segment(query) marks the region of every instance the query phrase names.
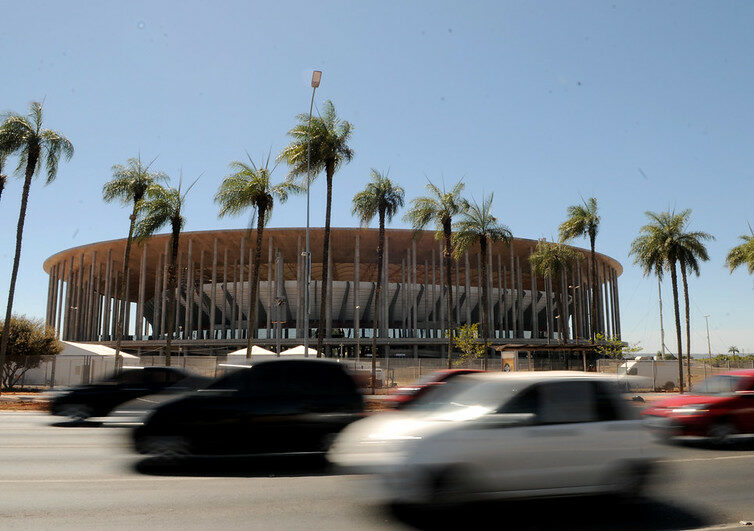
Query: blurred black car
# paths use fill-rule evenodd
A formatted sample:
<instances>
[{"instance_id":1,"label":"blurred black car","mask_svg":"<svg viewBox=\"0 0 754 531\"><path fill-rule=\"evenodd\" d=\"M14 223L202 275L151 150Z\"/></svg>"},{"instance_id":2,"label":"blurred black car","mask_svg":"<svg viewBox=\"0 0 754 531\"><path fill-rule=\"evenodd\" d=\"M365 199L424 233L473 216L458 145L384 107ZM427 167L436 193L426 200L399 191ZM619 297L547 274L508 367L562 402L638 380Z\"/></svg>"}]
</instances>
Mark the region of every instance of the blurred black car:
<instances>
[{"instance_id":1,"label":"blurred black car","mask_svg":"<svg viewBox=\"0 0 754 531\"><path fill-rule=\"evenodd\" d=\"M336 434L347 425L363 416L364 404L353 378L337 363L324 360L277 360L262 362L230 373L207 387L159 406L133 433L135 448L139 453L168 457L187 455L240 455L325 453Z\"/></svg>"},{"instance_id":2,"label":"blurred black car","mask_svg":"<svg viewBox=\"0 0 754 531\"><path fill-rule=\"evenodd\" d=\"M169 388L177 392L194 390L206 384L209 380L189 373L178 367L138 367L126 368L109 379L95 383L73 387L56 396L51 402L51 414L63 416L75 421L81 421L91 417L104 417L121 404L140 397L161 392Z\"/></svg>"}]
</instances>

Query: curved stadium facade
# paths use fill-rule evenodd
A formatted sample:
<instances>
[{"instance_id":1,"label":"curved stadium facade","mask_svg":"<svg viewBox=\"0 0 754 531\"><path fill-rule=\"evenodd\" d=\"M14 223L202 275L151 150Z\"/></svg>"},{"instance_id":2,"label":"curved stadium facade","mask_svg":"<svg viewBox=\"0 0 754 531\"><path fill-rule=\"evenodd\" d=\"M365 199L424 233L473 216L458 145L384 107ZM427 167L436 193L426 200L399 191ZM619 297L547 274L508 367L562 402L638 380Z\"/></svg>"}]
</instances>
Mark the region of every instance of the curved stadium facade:
<instances>
[{"instance_id":1,"label":"curved stadium facade","mask_svg":"<svg viewBox=\"0 0 754 531\"><path fill-rule=\"evenodd\" d=\"M552 345L583 345L589 337L589 321L594 319L598 332L620 338L620 316L617 278L623 272L619 262L598 253L596 272L599 290L592 294L590 252L578 248L585 258L561 283L567 303L566 316L560 316L552 283L532 272L528 259L538 241L516 238L509 244L493 244L485 258L474 248L452 264L454 326L481 321L481 260L487 260L489 275L489 326L492 344L527 350ZM307 330L312 338L320 325L326 328L325 346L351 355L359 344L362 352L369 349L375 315L373 299L377 272L377 229L335 228L331 231L329 302L324 316L319 314L324 228L311 229L312 273L309 323L305 318L305 228L271 228L264 231L256 320L252 325L258 344L269 348L279 343L284 349L302 343ZM129 279L121 278L126 239L95 243L62 251L45 260L44 269L49 275L46 319L63 340L114 344L119 287L125 280L127 305L123 348L140 353L157 353L164 347L166 334L168 234L154 236L144 244L132 247ZM220 354L245 346L248 330L249 290L255 230L216 230L181 233L177 266L178 287L173 345L188 354ZM416 238L412 230L394 229L386 231L386 262L378 342L387 352L439 357L445 342L441 333L448 328L441 243L429 231ZM563 318L567 324L565 338L560 337L557 320ZM591 316L591 297L597 302L597 315Z\"/></svg>"}]
</instances>

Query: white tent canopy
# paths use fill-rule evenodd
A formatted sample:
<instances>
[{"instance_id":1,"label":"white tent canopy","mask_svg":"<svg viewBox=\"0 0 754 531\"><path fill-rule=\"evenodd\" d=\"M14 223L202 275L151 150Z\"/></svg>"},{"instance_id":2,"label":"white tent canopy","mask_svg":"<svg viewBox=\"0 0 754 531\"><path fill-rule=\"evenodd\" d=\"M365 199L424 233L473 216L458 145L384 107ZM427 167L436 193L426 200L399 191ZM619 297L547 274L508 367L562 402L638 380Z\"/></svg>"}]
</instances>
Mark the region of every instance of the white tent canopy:
<instances>
[{"instance_id":1,"label":"white tent canopy","mask_svg":"<svg viewBox=\"0 0 754 531\"><path fill-rule=\"evenodd\" d=\"M275 356L275 353L269 350L253 344L252 349L252 357L259 356ZM244 348L231 352L226 355L229 357L246 357L247 350L244 346Z\"/></svg>"},{"instance_id":2,"label":"white tent canopy","mask_svg":"<svg viewBox=\"0 0 754 531\"><path fill-rule=\"evenodd\" d=\"M289 349L285 350L281 352L281 356L304 356L306 352L304 345L300 345ZM316 357L317 353L316 349L310 347L308 350L309 357L310 356Z\"/></svg>"},{"instance_id":3,"label":"white tent canopy","mask_svg":"<svg viewBox=\"0 0 754 531\"><path fill-rule=\"evenodd\" d=\"M72 356L87 356L110 357L115 357L115 349L102 345L96 344L90 344L62 341L64 348L57 356L59 357ZM139 357L134 355L128 354L121 351L120 355L124 359L139 359Z\"/></svg>"}]
</instances>

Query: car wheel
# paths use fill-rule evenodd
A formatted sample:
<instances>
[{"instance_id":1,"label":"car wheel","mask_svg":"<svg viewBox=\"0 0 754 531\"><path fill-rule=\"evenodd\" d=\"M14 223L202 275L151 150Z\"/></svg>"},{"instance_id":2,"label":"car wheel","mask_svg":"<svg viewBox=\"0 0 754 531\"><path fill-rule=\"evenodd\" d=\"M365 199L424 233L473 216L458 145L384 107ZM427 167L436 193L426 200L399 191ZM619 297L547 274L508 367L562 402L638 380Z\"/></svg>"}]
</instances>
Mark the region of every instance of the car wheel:
<instances>
[{"instance_id":1,"label":"car wheel","mask_svg":"<svg viewBox=\"0 0 754 531\"><path fill-rule=\"evenodd\" d=\"M319 451L326 453L328 452L338 435L337 433L329 433L322 437L320 441L319 447Z\"/></svg>"},{"instance_id":2,"label":"car wheel","mask_svg":"<svg viewBox=\"0 0 754 531\"><path fill-rule=\"evenodd\" d=\"M708 437L711 442L716 445L726 445L732 443L732 438L737 432L737 431L733 423L729 420L721 420L714 423L708 430Z\"/></svg>"},{"instance_id":3,"label":"car wheel","mask_svg":"<svg viewBox=\"0 0 754 531\"><path fill-rule=\"evenodd\" d=\"M431 481L431 500L433 504L443 505L459 503L467 499L469 494L468 483L465 478L460 469L455 467L444 469L435 474Z\"/></svg>"},{"instance_id":4,"label":"car wheel","mask_svg":"<svg viewBox=\"0 0 754 531\"><path fill-rule=\"evenodd\" d=\"M145 441L143 445L146 454L149 454L163 461L173 461L188 457L192 455L190 447L188 443L183 437L177 436L154 436Z\"/></svg>"},{"instance_id":5,"label":"car wheel","mask_svg":"<svg viewBox=\"0 0 754 531\"><path fill-rule=\"evenodd\" d=\"M633 500L641 496L645 488L647 474L646 467L636 464L629 464L620 468L616 480L616 493L622 498L629 501Z\"/></svg>"},{"instance_id":6,"label":"car wheel","mask_svg":"<svg viewBox=\"0 0 754 531\"><path fill-rule=\"evenodd\" d=\"M80 404L72 404L64 406L61 410L61 415L67 417L70 421L77 422L82 422L91 417L92 413L91 409L87 406Z\"/></svg>"}]
</instances>

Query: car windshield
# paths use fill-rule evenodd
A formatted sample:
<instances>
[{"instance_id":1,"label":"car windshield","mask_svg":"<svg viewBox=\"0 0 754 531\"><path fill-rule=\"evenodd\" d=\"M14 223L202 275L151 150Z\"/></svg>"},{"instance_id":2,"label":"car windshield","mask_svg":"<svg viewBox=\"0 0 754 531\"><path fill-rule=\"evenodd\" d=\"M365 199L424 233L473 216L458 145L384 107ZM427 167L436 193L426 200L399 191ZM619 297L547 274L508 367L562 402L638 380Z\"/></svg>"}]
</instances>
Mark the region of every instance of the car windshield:
<instances>
[{"instance_id":1,"label":"car windshield","mask_svg":"<svg viewBox=\"0 0 754 531\"><path fill-rule=\"evenodd\" d=\"M406 410L420 412L445 414L467 409L476 411L481 414L497 409L514 395L520 387L516 382L506 381L482 381L472 376L459 376L450 380L445 384L434 389L407 406Z\"/></svg>"},{"instance_id":2,"label":"car windshield","mask_svg":"<svg viewBox=\"0 0 754 531\"><path fill-rule=\"evenodd\" d=\"M693 385L691 389L693 393L708 395L715 395L728 394L736 391L743 377L734 375L716 375L708 378L697 384Z\"/></svg>"}]
</instances>

